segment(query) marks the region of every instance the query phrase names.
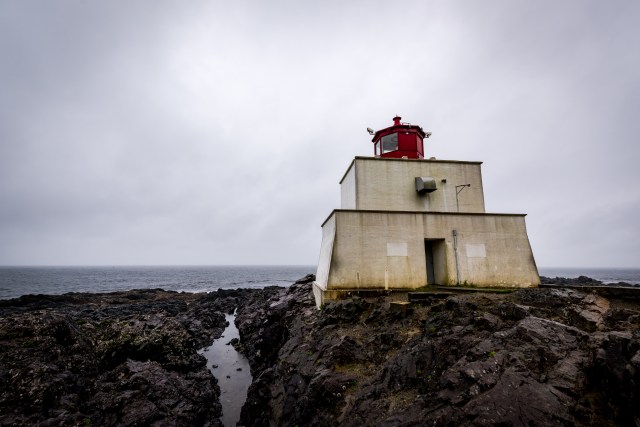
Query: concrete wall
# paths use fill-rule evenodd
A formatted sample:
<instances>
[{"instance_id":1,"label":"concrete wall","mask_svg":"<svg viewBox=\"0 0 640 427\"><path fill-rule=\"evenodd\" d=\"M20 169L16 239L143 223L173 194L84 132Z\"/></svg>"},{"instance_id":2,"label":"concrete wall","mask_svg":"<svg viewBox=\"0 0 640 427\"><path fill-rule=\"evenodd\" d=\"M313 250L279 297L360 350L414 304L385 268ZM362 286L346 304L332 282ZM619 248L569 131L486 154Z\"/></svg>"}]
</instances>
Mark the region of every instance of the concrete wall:
<instances>
[{"instance_id":1,"label":"concrete wall","mask_svg":"<svg viewBox=\"0 0 640 427\"><path fill-rule=\"evenodd\" d=\"M481 162L465 162L438 160L383 159L371 157L356 157L341 182L342 209L449 212L456 212L456 185L471 184L471 187L463 189L458 196L460 212L485 212L481 173ZM415 177L428 176L435 178L438 189L431 193L421 195L415 191Z\"/></svg>"},{"instance_id":2,"label":"concrete wall","mask_svg":"<svg viewBox=\"0 0 640 427\"><path fill-rule=\"evenodd\" d=\"M322 230L322 239L319 259L316 276L316 282L322 289L326 289L330 268L335 238L335 218L332 214L323 225Z\"/></svg>"},{"instance_id":3,"label":"concrete wall","mask_svg":"<svg viewBox=\"0 0 640 427\"><path fill-rule=\"evenodd\" d=\"M442 285L457 285L457 271L460 275L460 282L469 286L490 287L526 287L539 285L539 277L527 235L524 215L484 214L451 214L346 210L335 210L323 226L323 240L317 280L323 289L411 289L427 285L425 239L434 239L436 279ZM457 268L452 230L457 230L458 267ZM330 261L326 260L327 249L331 245Z\"/></svg>"},{"instance_id":4,"label":"concrete wall","mask_svg":"<svg viewBox=\"0 0 640 427\"><path fill-rule=\"evenodd\" d=\"M341 209L357 209L356 202L356 173L354 165L353 161L340 183L341 187Z\"/></svg>"}]
</instances>

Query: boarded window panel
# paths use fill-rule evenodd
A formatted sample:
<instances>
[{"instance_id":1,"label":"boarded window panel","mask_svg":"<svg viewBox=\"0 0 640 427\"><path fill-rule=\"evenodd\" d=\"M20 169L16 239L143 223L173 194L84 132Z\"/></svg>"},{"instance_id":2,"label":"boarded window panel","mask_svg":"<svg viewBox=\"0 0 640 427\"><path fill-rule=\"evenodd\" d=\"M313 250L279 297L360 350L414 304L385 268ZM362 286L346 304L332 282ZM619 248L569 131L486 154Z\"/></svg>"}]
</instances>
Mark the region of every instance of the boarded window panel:
<instances>
[{"instance_id":1,"label":"boarded window panel","mask_svg":"<svg viewBox=\"0 0 640 427\"><path fill-rule=\"evenodd\" d=\"M400 256L404 257L408 256L407 242L401 242L399 243L387 243L387 256Z\"/></svg>"},{"instance_id":2,"label":"boarded window panel","mask_svg":"<svg viewBox=\"0 0 640 427\"><path fill-rule=\"evenodd\" d=\"M465 245L466 249L466 254L468 258L486 258L486 254L485 245L483 244L467 244Z\"/></svg>"}]
</instances>

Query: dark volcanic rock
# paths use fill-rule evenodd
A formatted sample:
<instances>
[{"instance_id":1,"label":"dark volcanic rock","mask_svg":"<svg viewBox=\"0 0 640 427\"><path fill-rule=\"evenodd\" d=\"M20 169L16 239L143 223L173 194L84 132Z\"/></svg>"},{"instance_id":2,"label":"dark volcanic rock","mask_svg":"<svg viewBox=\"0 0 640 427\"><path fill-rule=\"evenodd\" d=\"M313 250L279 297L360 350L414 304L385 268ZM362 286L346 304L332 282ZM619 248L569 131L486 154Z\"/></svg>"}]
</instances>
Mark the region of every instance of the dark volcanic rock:
<instances>
[{"instance_id":1,"label":"dark volcanic rock","mask_svg":"<svg viewBox=\"0 0 640 427\"><path fill-rule=\"evenodd\" d=\"M546 284L571 285L569 286L599 286L603 285L603 282L597 280L589 277L584 276L580 276L576 278L565 278L559 277L551 278L540 275L541 283Z\"/></svg>"},{"instance_id":2,"label":"dark volcanic rock","mask_svg":"<svg viewBox=\"0 0 640 427\"><path fill-rule=\"evenodd\" d=\"M220 336L225 325L224 314L237 310L236 322L241 338L229 342L248 357L254 379L241 415L242 426L322 426L335 425L416 426L571 425L640 426L640 299L628 293L605 293L586 287L523 289L510 294L468 293L424 301L409 307L391 303L389 298L351 299L327 304L316 310L310 284L315 278L309 275L289 288L270 287L263 290L229 290L197 295L153 290L96 295L30 296L0 303L0 425L220 425L219 388L197 351Z\"/></svg>"},{"instance_id":3,"label":"dark volcanic rock","mask_svg":"<svg viewBox=\"0 0 640 427\"><path fill-rule=\"evenodd\" d=\"M299 283L253 305L240 307L237 321L244 348L250 360L254 379L240 421L246 426L293 425L637 425L640 421L640 305L633 300L611 299L574 289L524 289L511 294L465 294L400 311L392 309L388 301L355 299L326 304L321 311L314 309L310 285Z\"/></svg>"},{"instance_id":4,"label":"dark volcanic rock","mask_svg":"<svg viewBox=\"0 0 640 427\"><path fill-rule=\"evenodd\" d=\"M232 312L235 308L264 294L271 295L275 289L253 291L239 290L214 292L209 294L188 294L155 290L141 290L103 294L32 295L0 302L0 425L218 425L221 412L217 382L205 366L206 359L197 352L222 334L226 323L223 313Z\"/></svg>"},{"instance_id":5,"label":"dark volcanic rock","mask_svg":"<svg viewBox=\"0 0 640 427\"><path fill-rule=\"evenodd\" d=\"M621 282L604 284L603 282L586 276L580 276L576 278L565 278L559 277L551 278L543 276L540 276L541 282L543 284L555 285L568 286L599 286L622 287L639 287L639 285L632 284L625 282Z\"/></svg>"}]
</instances>

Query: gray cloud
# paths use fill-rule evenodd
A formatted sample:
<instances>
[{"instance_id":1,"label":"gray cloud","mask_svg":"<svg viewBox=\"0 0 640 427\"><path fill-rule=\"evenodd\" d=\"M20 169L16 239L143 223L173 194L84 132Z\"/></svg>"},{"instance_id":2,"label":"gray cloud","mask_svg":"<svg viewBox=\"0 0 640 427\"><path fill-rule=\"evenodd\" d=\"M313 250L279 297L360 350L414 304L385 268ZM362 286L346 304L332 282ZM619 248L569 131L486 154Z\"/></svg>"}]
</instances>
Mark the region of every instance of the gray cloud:
<instances>
[{"instance_id":1,"label":"gray cloud","mask_svg":"<svg viewBox=\"0 0 640 427\"><path fill-rule=\"evenodd\" d=\"M640 100L640 56L638 52L640 7L634 2L554 1L426 2L236 2L53 2L29 1L0 3L0 244L0 264L315 264L319 250L321 221L340 203L338 181L354 155L372 154L365 127L386 128L394 113L433 132L427 151L438 158L483 160L485 196L489 212L526 212L531 243L539 266L638 266L640 233L635 217L640 205L636 191Z\"/></svg>"}]
</instances>

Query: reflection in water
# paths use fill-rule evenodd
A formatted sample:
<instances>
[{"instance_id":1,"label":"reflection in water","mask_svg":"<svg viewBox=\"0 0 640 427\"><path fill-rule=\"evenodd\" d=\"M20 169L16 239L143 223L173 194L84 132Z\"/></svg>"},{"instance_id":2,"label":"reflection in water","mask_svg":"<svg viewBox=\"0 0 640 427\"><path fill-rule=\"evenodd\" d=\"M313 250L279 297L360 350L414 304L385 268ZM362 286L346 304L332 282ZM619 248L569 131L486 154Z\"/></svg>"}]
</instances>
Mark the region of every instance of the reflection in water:
<instances>
[{"instance_id":1,"label":"reflection in water","mask_svg":"<svg viewBox=\"0 0 640 427\"><path fill-rule=\"evenodd\" d=\"M246 358L235 350L229 342L234 338L239 338L239 332L234 323L235 315L225 315L229 325L223 333L221 338L217 339L210 347L202 350L201 354L207 358L207 366L218 381L221 391L220 399L223 413L221 419L224 426L235 426L239 420L241 409L246 400L248 388L252 381L249 364Z\"/></svg>"}]
</instances>

